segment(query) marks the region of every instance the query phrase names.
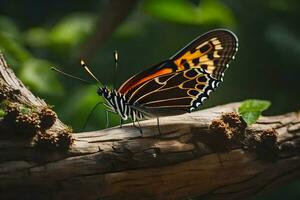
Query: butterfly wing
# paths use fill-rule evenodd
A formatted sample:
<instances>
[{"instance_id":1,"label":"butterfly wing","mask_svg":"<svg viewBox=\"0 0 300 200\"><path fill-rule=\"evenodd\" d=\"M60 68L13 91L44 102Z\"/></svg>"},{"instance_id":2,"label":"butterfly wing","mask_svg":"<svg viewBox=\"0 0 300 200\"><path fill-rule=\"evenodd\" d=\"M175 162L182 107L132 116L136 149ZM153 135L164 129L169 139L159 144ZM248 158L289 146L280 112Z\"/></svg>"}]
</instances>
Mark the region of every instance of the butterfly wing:
<instances>
[{"instance_id":1,"label":"butterfly wing","mask_svg":"<svg viewBox=\"0 0 300 200\"><path fill-rule=\"evenodd\" d=\"M206 70L214 78L221 80L227 67L229 62L233 59L238 47L238 40L234 33L228 30L218 29L204 34L197 38L177 53L172 57L170 59L174 61L179 70L185 70L191 68L200 68Z\"/></svg>"},{"instance_id":2,"label":"butterfly wing","mask_svg":"<svg viewBox=\"0 0 300 200\"><path fill-rule=\"evenodd\" d=\"M233 58L237 50L237 37L230 31L221 29L217 29L206 33L200 36L190 43L169 59L150 68L132 77L125 82L121 86L118 90L120 93L124 94L145 82L159 76L168 74L184 70L191 68L200 68L204 69L217 79L221 80L223 74L226 69L227 65Z\"/></svg>"},{"instance_id":3,"label":"butterfly wing","mask_svg":"<svg viewBox=\"0 0 300 200\"><path fill-rule=\"evenodd\" d=\"M203 101L207 98L210 92L214 90L222 79L223 75L228 63L232 60L237 50L237 38L232 32L225 30L214 30L203 35L197 38L169 59L132 77L121 86L118 91L125 96L131 106L139 110L159 116L166 115L178 114L193 110L201 105Z\"/></svg>"},{"instance_id":4,"label":"butterfly wing","mask_svg":"<svg viewBox=\"0 0 300 200\"><path fill-rule=\"evenodd\" d=\"M190 69L181 71L157 77L156 78L146 82L135 90L135 91L128 99L129 104L135 106L136 109L154 116L173 115L189 112L198 107L202 104L204 100L208 98L210 92L214 91L218 85L220 81L214 78L208 73L201 69L192 68Z\"/></svg>"}]
</instances>

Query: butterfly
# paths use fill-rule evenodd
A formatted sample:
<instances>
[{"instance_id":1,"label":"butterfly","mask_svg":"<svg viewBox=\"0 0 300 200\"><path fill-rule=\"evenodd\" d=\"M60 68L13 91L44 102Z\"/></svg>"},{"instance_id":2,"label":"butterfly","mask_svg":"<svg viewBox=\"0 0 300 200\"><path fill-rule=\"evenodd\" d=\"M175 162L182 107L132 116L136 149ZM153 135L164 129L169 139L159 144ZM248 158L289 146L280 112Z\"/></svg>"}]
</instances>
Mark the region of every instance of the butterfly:
<instances>
[{"instance_id":1,"label":"butterfly","mask_svg":"<svg viewBox=\"0 0 300 200\"><path fill-rule=\"evenodd\" d=\"M222 29L217 29L206 33L198 37L170 58L154 66L131 77L120 86L118 90L111 90L105 86L99 87L97 93L105 99L112 111L118 114L124 120L131 119L134 121L146 118L155 118L163 116L177 115L193 111L203 104L204 100L206 100L211 92L214 91L223 80L224 73L230 62L234 57L238 49L238 40L234 33L228 30ZM83 67L87 67L82 60Z\"/></svg>"},{"instance_id":2,"label":"butterfly","mask_svg":"<svg viewBox=\"0 0 300 200\"><path fill-rule=\"evenodd\" d=\"M116 113L124 120L131 119L135 122L145 118L158 118L162 116L178 115L190 112L200 107L212 91L214 91L223 80L224 73L230 62L234 57L238 49L238 40L235 34L229 30L221 29L216 29L199 36L170 58L133 76L123 83L117 90L113 89L112 90L105 86L99 86L97 93L105 99L108 106L112 111ZM81 65L100 83L96 77L91 73L85 63L81 60Z\"/></svg>"}]
</instances>

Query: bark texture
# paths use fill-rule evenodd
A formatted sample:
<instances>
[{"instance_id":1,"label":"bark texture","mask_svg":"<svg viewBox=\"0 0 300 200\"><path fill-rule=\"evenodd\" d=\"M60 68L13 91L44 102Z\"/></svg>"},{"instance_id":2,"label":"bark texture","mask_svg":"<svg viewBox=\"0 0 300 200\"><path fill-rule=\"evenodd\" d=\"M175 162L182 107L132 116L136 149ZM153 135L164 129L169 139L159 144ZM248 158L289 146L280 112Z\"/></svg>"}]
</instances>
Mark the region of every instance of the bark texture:
<instances>
[{"instance_id":1,"label":"bark texture","mask_svg":"<svg viewBox=\"0 0 300 200\"><path fill-rule=\"evenodd\" d=\"M0 199L132 199L156 199L171 200L196 198L203 199L245 199L271 190L292 181L299 180L300 174L299 152L300 148L300 114L296 112L277 116L261 117L258 122L250 127L243 127L233 113L240 103L232 103L183 115L161 118L160 127L162 134L158 135L156 120L149 120L141 122L143 129L143 135L129 123L122 128L116 127L99 131L77 133L73 135L75 141L68 151L54 149L50 150L36 148L32 142L14 138L0 138ZM8 100L39 107L46 105L44 101L36 97L21 83L7 66L1 55L0 62L0 74L1 90L8 87L13 94ZM66 127L58 119L48 131L54 133Z\"/></svg>"}]
</instances>

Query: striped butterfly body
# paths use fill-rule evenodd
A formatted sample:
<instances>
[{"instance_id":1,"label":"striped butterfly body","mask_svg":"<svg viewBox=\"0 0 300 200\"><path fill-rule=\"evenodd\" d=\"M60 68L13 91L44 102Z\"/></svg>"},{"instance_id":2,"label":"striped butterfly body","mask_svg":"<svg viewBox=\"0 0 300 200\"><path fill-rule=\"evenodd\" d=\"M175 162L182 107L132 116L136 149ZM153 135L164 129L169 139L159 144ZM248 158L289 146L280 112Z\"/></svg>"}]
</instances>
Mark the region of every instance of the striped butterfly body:
<instances>
[{"instance_id":1,"label":"striped butterfly body","mask_svg":"<svg viewBox=\"0 0 300 200\"><path fill-rule=\"evenodd\" d=\"M205 33L197 38L169 59L163 62L137 74L122 84L118 90L111 90L106 87L99 87L98 94L104 97L108 105L112 111L120 115L123 120L130 118L134 121L145 118L157 118L161 116L177 115L193 111L203 104L208 97L210 92L214 91L223 80L223 76L229 62L233 59L238 47L238 41L236 36L232 32L222 29L218 29Z\"/></svg>"}]
</instances>

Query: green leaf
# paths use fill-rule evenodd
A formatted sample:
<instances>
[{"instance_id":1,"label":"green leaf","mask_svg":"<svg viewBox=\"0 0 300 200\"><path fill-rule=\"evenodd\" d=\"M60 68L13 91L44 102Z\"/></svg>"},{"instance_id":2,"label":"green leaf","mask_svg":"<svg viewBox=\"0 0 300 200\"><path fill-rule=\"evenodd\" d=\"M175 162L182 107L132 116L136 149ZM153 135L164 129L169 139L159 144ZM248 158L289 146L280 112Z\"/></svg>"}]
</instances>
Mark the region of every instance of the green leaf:
<instances>
[{"instance_id":1,"label":"green leaf","mask_svg":"<svg viewBox=\"0 0 300 200\"><path fill-rule=\"evenodd\" d=\"M271 105L270 101L263 100L249 99L251 100L247 100L243 101L243 102L239 108L239 112L245 112L254 111L254 112L256 111L261 112L265 110Z\"/></svg>"},{"instance_id":2,"label":"green leaf","mask_svg":"<svg viewBox=\"0 0 300 200\"><path fill-rule=\"evenodd\" d=\"M268 109L271 104L271 102L270 101L262 100L250 99L252 100L247 100L243 101L243 102L238 109L238 112L242 117L247 124L250 125L256 122L264 110Z\"/></svg>"},{"instance_id":3,"label":"green leaf","mask_svg":"<svg viewBox=\"0 0 300 200\"><path fill-rule=\"evenodd\" d=\"M250 125L256 122L260 116L262 114L259 112L246 112L242 113L239 113L243 116L242 117L247 124Z\"/></svg>"},{"instance_id":4,"label":"green leaf","mask_svg":"<svg viewBox=\"0 0 300 200\"><path fill-rule=\"evenodd\" d=\"M89 14L81 13L75 13L64 18L59 22L50 30L49 35L49 43L52 47L58 51L60 51L65 54L66 50L65 48L72 48L79 44L86 38L89 33L91 33L94 23L95 22L94 17Z\"/></svg>"},{"instance_id":5,"label":"green leaf","mask_svg":"<svg viewBox=\"0 0 300 200\"><path fill-rule=\"evenodd\" d=\"M143 6L145 11L151 15L164 20L169 21L180 23L196 24L196 14L193 5L187 1L181 0L163 0L165 1L157 0L147 0L144 4Z\"/></svg>"},{"instance_id":6,"label":"green leaf","mask_svg":"<svg viewBox=\"0 0 300 200\"><path fill-rule=\"evenodd\" d=\"M199 25L215 24L220 25L231 26L235 24L234 16L231 10L225 4L218 0L205 0L201 1L199 5L192 4L191 2L184 0L163 0L165 1L157 0L146 0L143 5L145 12L160 19L167 21L184 24Z\"/></svg>"},{"instance_id":7,"label":"green leaf","mask_svg":"<svg viewBox=\"0 0 300 200\"><path fill-rule=\"evenodd\" d=\"M200 5L196 9L198 21L199 24L211 25L215 25L215 24L219 25L230 26L234 26L236 22L234 16L232 12L222 1L216 0L202 0Z\"/></svg>"}]
</instances>

